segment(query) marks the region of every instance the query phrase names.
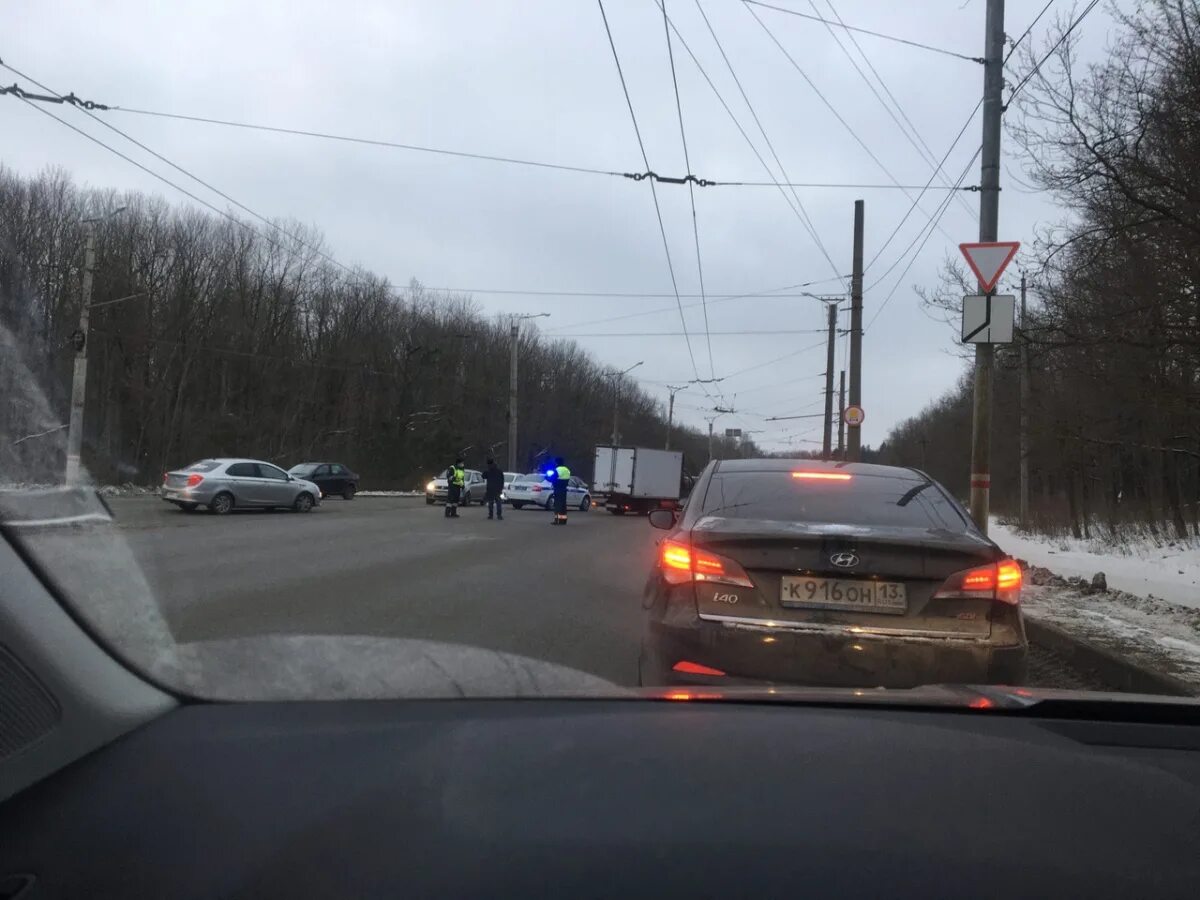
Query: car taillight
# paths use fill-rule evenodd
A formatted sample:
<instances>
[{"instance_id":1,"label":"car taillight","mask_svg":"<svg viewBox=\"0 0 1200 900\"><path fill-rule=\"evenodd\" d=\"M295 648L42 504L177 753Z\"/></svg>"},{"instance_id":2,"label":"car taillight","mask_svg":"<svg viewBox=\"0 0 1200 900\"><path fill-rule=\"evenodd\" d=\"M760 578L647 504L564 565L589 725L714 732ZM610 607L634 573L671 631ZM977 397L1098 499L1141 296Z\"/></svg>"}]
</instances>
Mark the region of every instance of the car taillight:
<instances>
[{"instance_id":1,"label":"car taillight","mask_svg":"<svg viewBox=\"0 0 1200 900\"><path fill-rule=\"evenodd\" d=\"M848 473L843 473L823 471L795 471L790 474L792 478L800 480L835 481L843 482L852 480L852 475Z\"/></svg>"},{"instance_id":2,"label":"car taillight","mask_svg":"<svg viewBox=\"0 0 1200 900\"><path fill-rule=\"evenodd\" d=\"M660 564L664 580L675 585L696 581L728 584L749 587L754 586L744 569L736 561L672 540L665 540L662 545Z\"/></svg>"},{"instance_id":3,"label":"car taillight","mask_svg":"<svg viewBox=\"0 0 1200 900\"><path fill-rule=\"evenodd\" d=\"M195 473L188 476L186 486L190 488L199 485L204 480L204 476L197 473Z\"/></svg>"},{"instance_id":4,"label":"car taillight","mask_svg":"<svg viewBox=\"0 0 1200 900\"><path fill-rule=\"evenodd\" d=\"M165 485L167 482L169 475L169 473L164 472L163 475L163 484Z\"/></svg>"},{"instance_id":5,"label":"car taillight","mask_svg":"<svg viewBox=\"0 0 1200 900\"><path fill-rule=\"evenodd\" d=\"M535 485L531 488L532 492L540 492L544 489L539 485Z\"/></svg>"},{"instance_id":6,"label":"car taillight","mask_svg":"<svg viewBox=\"0 0 1200 900\"><path fill-rule=\"evenodd\" d=\"M1012 559L1006 559L997 563L965 570L951 575L934 595L934 599L988 599L1018 605L1023 575L1018 563Z\"/></svg>"},{"instance_id":7,"label":"car taillight","mask_svg":"<svg viewBox=\"0 0 1200 900\"><path fill-rule=\"evenodd\" d=\"M686 660L681 660L672 667L672 670L679 673L687 674L713 676L726 676L724 671Z\"/></svg>"}]
</instances>

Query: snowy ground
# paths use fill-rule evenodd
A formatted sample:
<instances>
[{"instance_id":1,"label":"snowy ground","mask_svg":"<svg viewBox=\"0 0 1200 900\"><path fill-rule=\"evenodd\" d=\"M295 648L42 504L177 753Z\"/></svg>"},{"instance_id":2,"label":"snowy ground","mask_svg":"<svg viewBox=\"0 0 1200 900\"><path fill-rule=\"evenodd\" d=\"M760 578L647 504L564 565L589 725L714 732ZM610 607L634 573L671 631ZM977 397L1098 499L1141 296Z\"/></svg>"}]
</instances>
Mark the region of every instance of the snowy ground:
<instances>
[{"instance_id":1,"label":"snowy ground","mask_svg":"<svg viewBox=\"0 0 1200 900\"><path fill-rule=\"evenodd\" d=\"M1029 616L1053 624L1082 640L1110 649L1124 658L1172 675L1195 686L1200 694L1200 542L1159 544L1149 538L1107 547L1090 542L1067 538L1024 535L993 520L988 534L1007 552L1029 564L1023 602ZM1108 591L1091 591L1090 581L1097 572L1104 572Z\"/></svg>"},{"instance_id":2,"label":"snowy ground","mask_svg":"<svg viewBox=\"0 0 1200 900\"><path fill-rule=\"evenodd\" d=\"M1194 539L1190 544L1174 541L1159 545L1149 537L1106 547L1098 542L1059 537L1025 536L993 519L988 533L1007 553L1065 577L1081 577L1090 580L1097 571L1105 574L1109 588L1148 598L1163 599L1175 604L1200 609L1200 542Z\"/></svg>"}]
</instances>

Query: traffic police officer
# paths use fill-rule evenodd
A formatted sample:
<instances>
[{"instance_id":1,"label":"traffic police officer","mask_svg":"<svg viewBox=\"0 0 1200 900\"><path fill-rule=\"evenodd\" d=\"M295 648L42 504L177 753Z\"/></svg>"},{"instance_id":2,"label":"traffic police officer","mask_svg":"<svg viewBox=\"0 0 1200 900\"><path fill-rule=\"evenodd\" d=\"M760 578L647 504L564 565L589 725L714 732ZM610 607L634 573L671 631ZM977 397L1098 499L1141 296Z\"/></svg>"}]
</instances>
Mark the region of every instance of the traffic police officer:
<instances>
[{"instance_id":1,"label":"traffic police officer","mask_svg":"<svg viewBox=\"0 0 1200 900\"><path fill-rule=\"evenodd\" d=\"M446 472L447 484L447 501L445 509L446 517L458 517L458 506L461 500L462 493L465 483L465 470L463 466L463 460L460 456Z\"/></svg>"},{"instance_id":2,"label":"traffic police officer","mask_svg":"<svg viewBox=\"0 0 1200 900\"><path fill-rule=\"evenodd\" d=\"M554 468L548 473L552 486L555 512L554 524L567 524L567 490L571 473L570 469L565 464L563 458L557 457L554 461Z\"/></svg>"}]
</instances>

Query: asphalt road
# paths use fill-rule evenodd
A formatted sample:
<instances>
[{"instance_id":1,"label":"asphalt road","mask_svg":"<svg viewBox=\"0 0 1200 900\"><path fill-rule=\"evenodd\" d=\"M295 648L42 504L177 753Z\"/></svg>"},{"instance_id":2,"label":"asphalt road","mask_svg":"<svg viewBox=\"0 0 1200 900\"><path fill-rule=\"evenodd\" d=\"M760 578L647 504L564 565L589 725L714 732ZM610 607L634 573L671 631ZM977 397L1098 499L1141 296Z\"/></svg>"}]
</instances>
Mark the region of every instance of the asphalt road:
<instances>
[{"instance_id":1,"label":"asphalt road","mask_svg":"<svg viewBox=\"0 0 1200 900\"><path fill-rule=\"evenodd\" d=\"M223 516L184 512L156 498L110 498L110 505L179 642L266 633L365 634L429 639L512 652L586 671L622 685L637 684L637 659L644 619L639 598L654 555L656 533L643 517L614 517L602 511L573 512L566 527L551 526L552 515L540 510L507 510L503 521L488 521L483 507L462 509L458 520L445 519L441 507L428 507L422 498L329 499L311 513L245 511Z\"/></svg>"},{"instance_id":2,"label":"asphalt road","mask_svg":"<svg viewBox=\"0 0 1200 900\"><path fill-rule=\"evenodd\" d=\"M644 617L639 601L659 536L642 517L615 517L601 511L571 514L567 527L553 527L550 514L540 510L507 510L503 521L489 521L482 507L465 508L454 521L419 498L330 499L311 513L243 511L220 517L201 512L188 514L154 497L110 498L109 503L179 642L269 633L360 634L419 638L484 647L563 664L626 686L637 684L637 662ZM1030 684L1071 689L1106 687L1043 647L1031 647Z\"/></svg>"}]
</instances>

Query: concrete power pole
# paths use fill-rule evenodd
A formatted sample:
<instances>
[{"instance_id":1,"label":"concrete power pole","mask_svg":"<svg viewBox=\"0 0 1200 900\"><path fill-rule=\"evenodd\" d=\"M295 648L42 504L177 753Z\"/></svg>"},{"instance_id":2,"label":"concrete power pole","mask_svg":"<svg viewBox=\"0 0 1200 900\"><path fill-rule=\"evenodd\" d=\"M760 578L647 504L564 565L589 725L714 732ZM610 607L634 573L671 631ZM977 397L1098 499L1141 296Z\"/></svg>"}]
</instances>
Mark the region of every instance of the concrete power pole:
<instances>
[{"instance_id":1,"label":"concrete power pole","mask_svg":"<svg viewBox=\"0 0 1200 900\"><path fill-rule=\"evenodd\" d=\"M992 242L997 241L1001 134L1003 107L1004 0L987 0L986 9L980 198L979 241ZM980 531L987 534L990 500L990 447L993 359L993 346L980 342L975 350L971 473L970 478L970 512Z\"/></svg>"},{"instance_id":2,"label":"concrete power pole","mask_svg":"<svg viewBox=\"0 0 1200 900\"><path fill-rule=\"evenodd\" d=\"M610 372L608 377L613 377L614 398L613 415L613 427L611 445L615 447L619 445L618 441L619 435L618 423L619 411L620 387L621 379L627 374L642 365L644 361L639 361L625 370L620 372Z\"/></svg>"},{"instance_id":3,"label":"concrete power pole","mask_svg":"<svg viewBox=\"0 0 1200 900\"><path fill-rule=\"evenodd\" d=\"M1025 334L1026 324L1026 276L1022 271L1020 287L1020 322L1021 330L1019 387L1020 397L1019 424L1019 520L1022 528L1028 528L1029 506L1029 414L1030 392L1029 352Z\"/></svg>"},{"instance_id":4,"label":"concrete power pole","mask_svg":"<svg viewBox=\"0 0 1200 900\"><path fill-rule=\"evenodd\" d=\"M863 291L864 201L856 199L854 209L853 260L851 283L850 366L849 404L855 406L861 406L861 367L862 363ZM861 461L861 434L859 425L850 425L848 429L846 457L848 461Z\"/></svg>"},{"instance_id":5,"label":"concrete power pole","mask_svg":"<svg viewBox=\"0 0 1200 900\"><path fill-rule=\"evenodd\" d=\"M822 454L824 459L830 459L832 450L833 404L833 378L834 374L837 316L837 302L828 302L828 325L827 366L825 374L825 394L823 448Z\"/></svg>"},{"instance_id":6,"label":"concrete power pole","mask_svg":"<svg viewBox=\"0 0 1200 900\"><path fill-rule=\"evenodd\" d=\"M81 458L88 358L88 334L95 261L96 219L89 219L84 221L86 237L84 269L82 283L82 297L74 363L67 444L65 479L67 486L80 483Z\"/></svg>"},{"instance_id":7,"label":"concrete power pole","mask_svg":"<svg viewBox=\"0 0 1200 900\"><path fill-rule=\"evenodd\" d=\"M520 321L548 317L549 313L537 313L539 314L513 315L510 325L510 383L509 394L508 467L509 471L517 471L518 457L518 362Z\"/></svg>"},{"instance_id":8,"label":"concrete power pole","mask_svg":"<svg viewBox=\"0 0 1200 900\"><path fill-rule=\"evenodd\" d=\"M840 460L845 460L845 429L844 416L846 404L846 373L844 369L839 372L838 411L838 429L837 458Z\"/></svg>"},{"instance_id":9,"label":"concrete power pole","mask_svg":"<svg viewBox=\"0 0 1200 900\"><path fill-rule=\"evenodd\" d=\"M666 385L669 391L669 399L668 418L666 434L666 439L664 449L669 450L673 423L673 412L676 393L686 389L689 385L677 386Z\"/></svg>"},{"instance_id":10,"label":"concrete power pole","mask_svg":"<svg viewBox=\"0 0 1200 900\"><path fill-rule=\"evenodd\" d=\"M510 372L508 442L508 471L517 472L518 438L518 362L519 322L515 317L510 324Z\"/></svg>"}]
</instances>

